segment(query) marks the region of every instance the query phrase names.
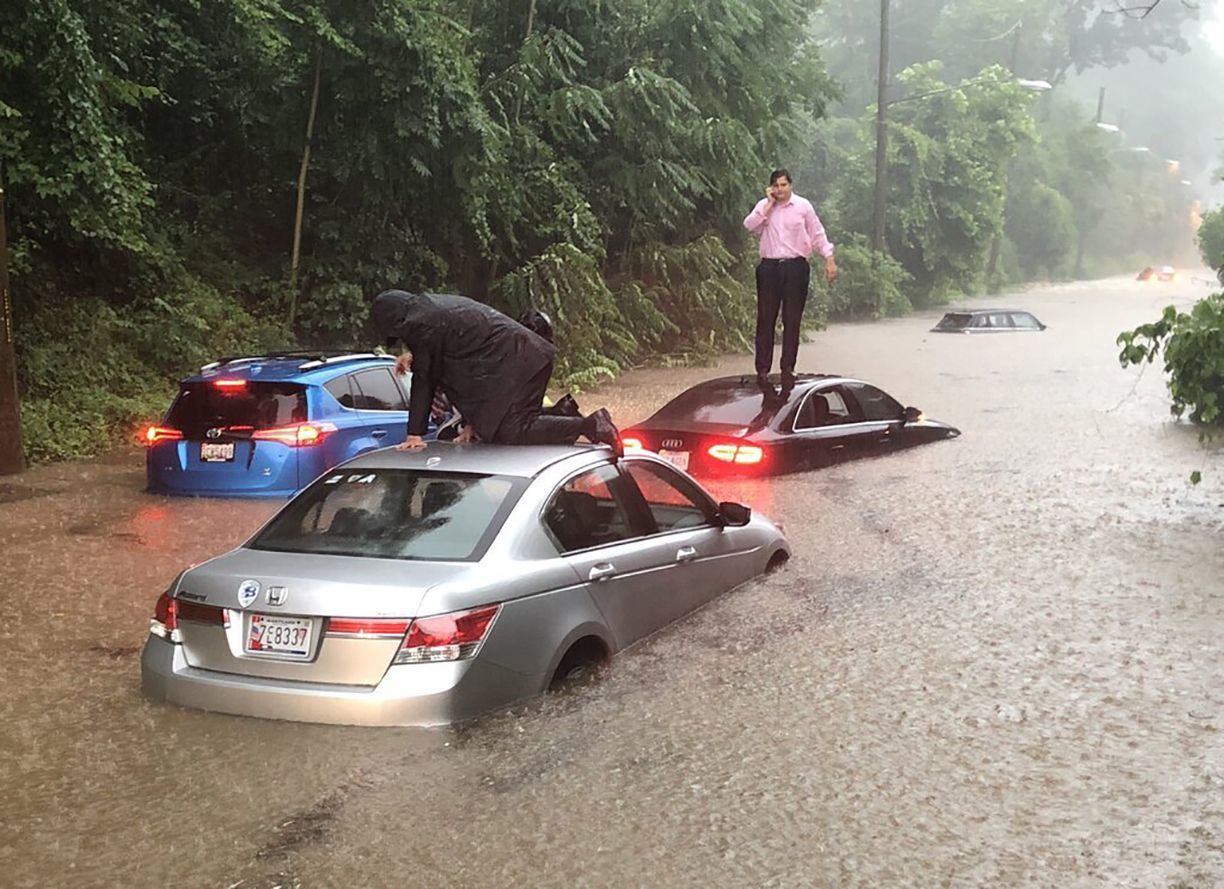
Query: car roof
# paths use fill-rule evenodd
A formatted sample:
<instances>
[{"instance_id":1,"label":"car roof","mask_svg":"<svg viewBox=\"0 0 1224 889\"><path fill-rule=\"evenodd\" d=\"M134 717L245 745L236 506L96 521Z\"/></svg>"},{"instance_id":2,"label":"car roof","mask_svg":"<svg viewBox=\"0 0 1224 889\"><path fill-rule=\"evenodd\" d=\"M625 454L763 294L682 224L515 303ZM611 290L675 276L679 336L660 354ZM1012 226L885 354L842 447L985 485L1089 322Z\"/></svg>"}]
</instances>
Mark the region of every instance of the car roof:
<instances>
[{"instance_id":1,"label":"car roof","mask_svg":"<svg viewBox=\"0 0 1224 889\"><path fill-rule=\"evenodd\" d=\"M964 309L950 310L945 313L945 316L952 315L972 315L987 314L1010 313L1018 313L1031 314L1030 310L1019 309L1015 308L987 308L983 309Z\"/></svg>"},{"instance_id":2,"label":"car roof","mask_svg":"<svg viewBox=\"0 0 1224 889\"><path fill-rule=\"evenodd\" d=\"M606 446L586 445L506 445L477 443L458 445L452 442L429 441L423 449L410 451L386 448L361 455L342 465L341 471L358 471L398 469L531 477L560 462L570 460L580 464L592 464L609 461L612 453Z\"/></svg>"},{"instance_id":3,"label":"car roof","mask_svg":"<svg viewBox=\"0 0 1224 889\"><path fill-rule=\"evenodd\" d=\"M347 372L367 366L393 366L395 357L369 352L304 350L271 352L259 355L226 356L201 367L198 373L181 379L183 383L201 382L222 378L275 382L299 382L308 383L324 381L342 372Z\"/></svg>"},{"instance_id":4,"label":"car roof","mask_svg":"<svg viewBox=\"0 0 1224 889\"><path fill-rule=\"evenodd\" d=\"M657 410L649 417L630 428L643 429L666 427L694 416L688 412L676 414L678 404L691 401L726 404L741 400L760 402L763 393L753 373L711 379L695 385L683 391ZM838 374L816 373L801 373L796 375L795 386L783 396L759 405L760 410L750 423L707 420L696 421L711 428L727 426L747 426L751 428L762 428L771 424L791 408L810 390L842 383L862 383L863 381ZM776 386L777 374L770 379Z\"/></svg>"}]
</instances>

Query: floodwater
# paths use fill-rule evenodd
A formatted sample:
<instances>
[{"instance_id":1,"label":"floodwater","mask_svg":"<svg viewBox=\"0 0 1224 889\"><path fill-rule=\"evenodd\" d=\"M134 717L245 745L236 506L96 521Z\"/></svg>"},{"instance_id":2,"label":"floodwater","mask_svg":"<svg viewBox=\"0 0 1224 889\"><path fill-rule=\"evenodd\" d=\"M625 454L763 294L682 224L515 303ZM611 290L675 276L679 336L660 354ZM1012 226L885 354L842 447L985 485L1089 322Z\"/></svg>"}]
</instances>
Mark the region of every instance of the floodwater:
<instances>
[{"instance_id":1,"label":"floodwater","mask_svg":"<svg viewBox=\"0 0 1224 889\"><path fill-rule=\"evenodd\" d=\"M972 337L927 333L938 313L822 331L802 348L800 369L855 374L963 430L962 438L803 475L717 485L721 498L742 500L783 523L796 555L784 572L746 585L619 657L595 685L492 715L459 730L363 729L282 723L189 711L141 699L138 657L155 597L183 566L236 545L276 508L272 503L164 499L142 494L142 455L37 469L0 482L0 872L5 886L970 886L976 885L1202 887L1224 884L1224 452L1171 419L1160 368L1119 369L1116 333L1209 293L1205 280L1163 285L1118 280L1033 289L991 301L1031 310L1050 327L1043 333ZM580 399L589 409L606 403L622 422L639 419L687 385L720 372L750 371L750 356L730 356L719 367L639 371Z\"/></svg>"}]
</instances>

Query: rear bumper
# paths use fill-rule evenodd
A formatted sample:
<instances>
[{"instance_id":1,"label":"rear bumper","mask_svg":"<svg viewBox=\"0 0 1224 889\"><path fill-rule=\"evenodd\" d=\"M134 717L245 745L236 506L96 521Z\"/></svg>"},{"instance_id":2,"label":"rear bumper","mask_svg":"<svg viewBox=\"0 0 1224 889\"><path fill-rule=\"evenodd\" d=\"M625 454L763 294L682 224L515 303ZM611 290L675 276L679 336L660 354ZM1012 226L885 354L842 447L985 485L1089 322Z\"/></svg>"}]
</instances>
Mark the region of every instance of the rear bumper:
<instances>
[{"instance_id":1,"label":"rear bumper","mask_svg":"<svg viewBox=\"0 0 1224 889\"><path fill-rule=\"evenodd\" d=\"M171 442L152 447L146 453L146 489L148 493L169 496L259 498L288 498L297 493L299 476L312 480L317 473L313 464L299 468L301 456L285 448L283 454L277 454L262 467L249 469L245 472L231 471L227 464L203 469L189 466L185 448L197 444L193 442Z\"/></svg>"},{"instance_id":2,"label":"rear bumper","mask_svg":"<svg viewBox=\"0 0 1224 889\"><path fill-rule=\"evenodd\" d=\"M392 666L377 687L345 686L263 679L227 674L192 667L186 662L181 646L150 635L141 657L142 689L148 698L198 709L254 717L316 723L377 726L438 726L460 721L537 692L537 681L481 660Z\"/></svg>"}]
</instances>

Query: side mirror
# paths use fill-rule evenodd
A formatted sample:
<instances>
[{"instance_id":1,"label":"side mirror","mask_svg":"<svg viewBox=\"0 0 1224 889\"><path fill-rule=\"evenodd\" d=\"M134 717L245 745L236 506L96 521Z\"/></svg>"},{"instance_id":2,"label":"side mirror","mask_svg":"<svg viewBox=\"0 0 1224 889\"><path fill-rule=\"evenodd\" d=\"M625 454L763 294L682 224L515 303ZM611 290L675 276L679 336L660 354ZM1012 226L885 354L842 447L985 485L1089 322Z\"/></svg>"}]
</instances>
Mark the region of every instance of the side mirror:
<instances>
[{"instance_id":1,"label":"side mirror","mask_svg":"<svg viewBox=\"0 0 1224 889\"><path fill-rule=\"evenodd\" d=\"M912 423L922 419L923 415L921 410L912 406L905 407L903 419L905 423Z\"/></svg>"},{"instance_id":2,"label":"side mirror","mask_svg":"<svg viewBox=\"0 0 1224 889\"><path fill-rule=\"evenodd\" d=\"M751 508L735 502L725 501L719 503L719 515L727 526L743 526L749 523L751 516Z\"/></svg>"}]
</instances>

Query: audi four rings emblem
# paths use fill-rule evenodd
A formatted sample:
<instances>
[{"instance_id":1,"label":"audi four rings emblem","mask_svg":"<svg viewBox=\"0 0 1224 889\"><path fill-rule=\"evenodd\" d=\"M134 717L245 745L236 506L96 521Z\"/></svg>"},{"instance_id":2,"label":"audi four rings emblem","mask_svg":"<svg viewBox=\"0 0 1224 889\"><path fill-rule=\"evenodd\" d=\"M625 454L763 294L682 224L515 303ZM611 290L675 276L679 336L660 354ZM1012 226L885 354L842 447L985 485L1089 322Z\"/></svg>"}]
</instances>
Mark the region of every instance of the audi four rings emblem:
<instances>
[{"instance_id":1,"label":"audi four rings emblem","mask_svg":"<svg viewBox=\"0 0 1224 889\"><path fill-rule=\"evenodd\" d=\"M661 445L662 448L671 450L680 449L683 445L682 439L676 439L666 439L662 440Z\"/></svg>"}]
</instances>

